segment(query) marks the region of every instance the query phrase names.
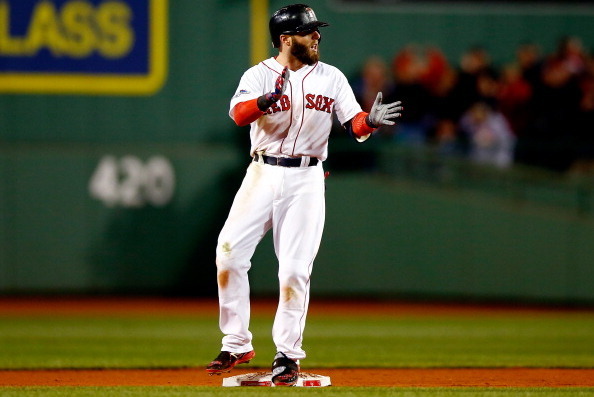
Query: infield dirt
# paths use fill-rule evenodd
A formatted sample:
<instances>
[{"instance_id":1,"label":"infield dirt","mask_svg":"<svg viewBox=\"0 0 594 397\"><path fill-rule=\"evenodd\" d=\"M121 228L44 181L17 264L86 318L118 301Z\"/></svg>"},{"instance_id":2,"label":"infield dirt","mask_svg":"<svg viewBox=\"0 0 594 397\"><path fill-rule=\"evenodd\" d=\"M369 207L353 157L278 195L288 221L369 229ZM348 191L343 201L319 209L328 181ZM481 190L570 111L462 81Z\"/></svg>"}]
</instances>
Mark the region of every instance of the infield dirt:
<instances>
[{"instance_id":1,"label":"infield dirt","mask_svg":"<svg viewBox=\"0 0 594 397\"><path fill-rule=\"evenodd\" d=\"M330 376L333 386L390 387L594 387L594 369L532 369L520 368L496 369L318 369L307 368L307 372ZM76 370L0 371L0 386L221 386L223 376L208 376L201 367L190 369L138 370ZM233 370L232 375L260 371L256 368Z\"/></svg>"},{"instance_id":2,"label":"infield dirt","mask_svg":"<svg viewBox=\"0 0 594 397\"><path fill-rule=\"evenodd\" d=\"M330 376L333 386L390 387L594 387L594 369L517 368L405 369L368 369L363 368L329 369L304 368L307 372ZM73 370L0 370L0 386L221 386L223 376L210 376L201 368L180 369ZM12 299L2 298L0 302L0 315L47 314L75 315L79 314L108 315L134 313L169 313L173 315L187 313L217 313L217 304L213 301L203 300L115 299ZM377 303L349 302L348 306L340 302L318 302L311 305L310 313L346 313L361 312L365 313L430 315L449 313L474 315L479 311L504 312L512 309L504 306L474 306L464 305ZM274 311L275 302L266 301L254 303L252 310L269 313ZM514 312L538 312L545 315L551 309L528 307L524 308L513 308ZM229 376L268 370L263 368L236 368Z\"/></svg>"}]
</instances>

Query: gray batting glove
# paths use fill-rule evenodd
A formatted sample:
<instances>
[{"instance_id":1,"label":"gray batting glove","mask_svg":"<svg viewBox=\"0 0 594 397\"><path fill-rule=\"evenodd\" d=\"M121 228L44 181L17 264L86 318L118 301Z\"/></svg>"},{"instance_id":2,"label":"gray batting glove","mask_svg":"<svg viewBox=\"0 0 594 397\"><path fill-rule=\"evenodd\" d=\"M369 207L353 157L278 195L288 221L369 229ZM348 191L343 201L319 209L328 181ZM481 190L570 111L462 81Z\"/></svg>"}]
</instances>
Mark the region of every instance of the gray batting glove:
<instances>
[{"instance_id":1,"label":"gray batting glove","mask_svg":"<svg viewBox=\"0 0 594 397\"><path fill-rule=\"evenodd\" d=\"M401 101L394 102L389 104L382 104L382 98L383 100L382 92L378 92L378 93L367 119L369 125L375 128L384 125L394 125L395 123L394 119L401 117L401 113L400 113L403 109L401 105Z\"/></svg>"}]
</instances>

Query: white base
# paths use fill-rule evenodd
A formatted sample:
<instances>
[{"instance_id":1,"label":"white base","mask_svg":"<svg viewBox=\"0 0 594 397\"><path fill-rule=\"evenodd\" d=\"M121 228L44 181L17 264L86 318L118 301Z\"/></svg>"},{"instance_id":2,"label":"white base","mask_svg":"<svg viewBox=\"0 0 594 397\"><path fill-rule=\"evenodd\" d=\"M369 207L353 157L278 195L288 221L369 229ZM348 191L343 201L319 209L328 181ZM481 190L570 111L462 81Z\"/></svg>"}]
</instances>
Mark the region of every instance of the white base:
<instances>
[{"instance_id":1,"label":"white base","mask_svg":"<svg viewBox=\"0 0 594 397\"><path fill-rule=\"evenodd\" d=\"M276 387L272 382L272 372L258 372L256 373L251 373L224 378L223 381L222 386L226 387L247 386L255 386ZM300 387L323 387L331 385L330 377L326 376L302 372L299 375L298 380L295 386Z\"/></svg>"}]
</instances>

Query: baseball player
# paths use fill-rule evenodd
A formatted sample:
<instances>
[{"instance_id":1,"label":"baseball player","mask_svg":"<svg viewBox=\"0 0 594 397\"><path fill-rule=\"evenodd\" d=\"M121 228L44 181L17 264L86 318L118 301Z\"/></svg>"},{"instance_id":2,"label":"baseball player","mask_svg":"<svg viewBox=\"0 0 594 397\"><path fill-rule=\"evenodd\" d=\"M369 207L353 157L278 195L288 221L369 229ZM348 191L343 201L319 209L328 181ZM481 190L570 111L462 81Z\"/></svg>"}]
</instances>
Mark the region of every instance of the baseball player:
<instances>
[{"instance_id":1,"label":"baseball player","mask_svg":"<svg viewBox=\"0 0 594 397\"><path fill-rule=\"evenodd\" d=\"M383 105L380 91L369 114L362 111L345 76L337 68L319 61L320 28L329 25L318 20L312 8L303 4L293 4L280 9L272 15L269 25L273 46L279 50L278 55L265 60L245 72L231 101L229 114L238 126L250 125L251 153L252 159L219 237L216 252L217 277L220 309L220 329L224 335L220 354L206 367L209 374L228 372L236 365L249 362L255 355L249 324L250 308L248 271L255 248L271 228L277 258L280 295L272 331L277 353L272 364L272 380L275 385L293 386L298 379L300 361L306 357L302 344L309 299L310 279L313 263L320 245L325 216L324 178L323 163L327 156L329 136L334 114L349 133L358 141L365 141L378 126L394 124L402 109L399 102Z\"/></svg>"}]
</instances>

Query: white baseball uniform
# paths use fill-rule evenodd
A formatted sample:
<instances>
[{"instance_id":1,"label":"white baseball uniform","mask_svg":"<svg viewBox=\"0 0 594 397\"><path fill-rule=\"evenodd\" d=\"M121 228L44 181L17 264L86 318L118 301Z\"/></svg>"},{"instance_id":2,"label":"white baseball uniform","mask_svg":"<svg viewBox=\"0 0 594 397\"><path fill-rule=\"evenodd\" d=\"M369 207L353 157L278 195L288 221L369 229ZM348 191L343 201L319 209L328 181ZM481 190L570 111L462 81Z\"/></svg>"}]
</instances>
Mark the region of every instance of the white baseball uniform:
<instances>
[{"instance_id":1,"label":"white baseball uniform","mask_svg":"<svg viewBox=\"0 0 594 397\"><path fill-rule=\"evenodd\" d=\"M269 229L273 229L274 246L279 265L278 273L280 290L279 303L273 327L273 339L277 349L296 361L307 356L301 347L309 300L310 277L314 259L319 248L325 219L324 178L322 163L328 155L328 142L334 111L342 125L362 111L344 74L331 65L319 62L290 72L288 84L283 96L255 121L251 123L251 155L258 159L250 164L218 240L217 257L220 310L220 328L224 335L222 350L238 353L253 351L252 336L249 330L250 311L248 271L251 266L250 262L257 245ZM247 70L243 75L236 92L230 103L230 114L237 103L254 99L274 90L275 81L284 68L274 58L270 58ZM300 166L292 167L264 164L262 156L301 158ZM319 160L316 165L310 165L314 158Z\"/></svg>"}]
</instances>

